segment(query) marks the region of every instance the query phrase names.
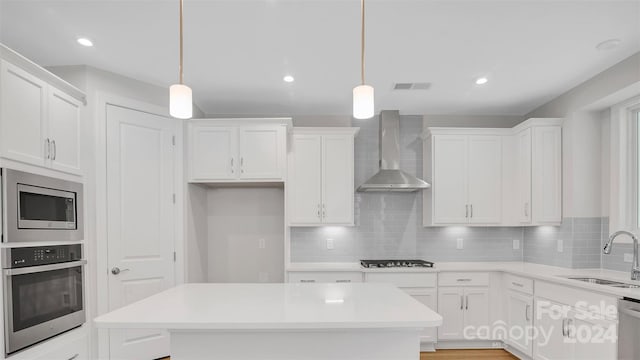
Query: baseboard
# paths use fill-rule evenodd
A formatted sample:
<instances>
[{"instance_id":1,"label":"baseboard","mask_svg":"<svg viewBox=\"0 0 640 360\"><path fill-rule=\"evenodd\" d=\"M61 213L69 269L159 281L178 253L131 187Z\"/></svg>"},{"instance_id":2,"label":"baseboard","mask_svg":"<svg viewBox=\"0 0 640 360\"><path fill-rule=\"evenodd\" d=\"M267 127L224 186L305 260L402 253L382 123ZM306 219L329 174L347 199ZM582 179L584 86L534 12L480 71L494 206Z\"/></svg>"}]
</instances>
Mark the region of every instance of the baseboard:
<instances>
[{"instance_id":1,"label":"baseboard","mask_svg":"<svg viewBox=\"0 0 640 360\"><path fill-rule=\"evenodd\" d=\"M504 344L502 341L498 340L493 341L489 340L477 340L473 341L467 340L452 340L442 341L443 340L436 342L435 347L437 349L504 349Z\"/></svg>"}]
</instances>

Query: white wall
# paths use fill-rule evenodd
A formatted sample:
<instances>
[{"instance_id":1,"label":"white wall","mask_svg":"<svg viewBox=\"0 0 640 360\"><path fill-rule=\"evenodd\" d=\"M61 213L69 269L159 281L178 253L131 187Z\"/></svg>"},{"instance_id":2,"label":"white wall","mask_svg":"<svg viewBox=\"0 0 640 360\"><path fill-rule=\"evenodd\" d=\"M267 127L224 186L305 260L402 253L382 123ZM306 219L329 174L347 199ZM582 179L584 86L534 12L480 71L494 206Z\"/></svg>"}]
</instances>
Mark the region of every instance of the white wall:
<instances>
[{"instance_id":1,"label":"white wall","mask_svg":"<svg viewBox=\"0 0 640 360\"><path fill-rule=\"evenodd\" d=\"M265 282L284 282L284 188L264 188L243 187L239 188L211 188L207 190L208 262L208 282L250 282L254 283ZM264 248L260 248L260 239L264 239Z\"/></svg>"},{"instance_id":2,"label":"white wall","mask_svg":"<svg viewBox=\"0 0 640 360\"><path fill-rule=\"evenodd\" d=\"M502 116L504 115L488 116L460 115L432 115L428 114L423 116L423 128L434 127L469 127L492 128L511 128L525 120L524 116Z\"/></svg>"}]
</instances>

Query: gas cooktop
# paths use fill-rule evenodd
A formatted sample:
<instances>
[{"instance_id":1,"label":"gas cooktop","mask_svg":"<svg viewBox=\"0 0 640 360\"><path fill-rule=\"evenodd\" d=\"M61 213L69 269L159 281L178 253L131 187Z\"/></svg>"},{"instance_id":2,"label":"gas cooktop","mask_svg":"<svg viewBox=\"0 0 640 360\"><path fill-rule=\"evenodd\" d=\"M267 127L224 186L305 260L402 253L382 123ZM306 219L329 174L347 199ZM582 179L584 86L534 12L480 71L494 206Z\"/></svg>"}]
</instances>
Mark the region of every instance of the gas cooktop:
<instances>
[{"instance_id":1,"label":"gas cooktop","mask_svg":"<svg viewBox=\"0 0 640 360\"><path fill-rule=\"evenodd\" d=\"M402 267L411 268L418 267L431 268L435 265L431 262L420 260L361 260L361 265L366 268L395 268Z\"/></svg>"}]
</instances>

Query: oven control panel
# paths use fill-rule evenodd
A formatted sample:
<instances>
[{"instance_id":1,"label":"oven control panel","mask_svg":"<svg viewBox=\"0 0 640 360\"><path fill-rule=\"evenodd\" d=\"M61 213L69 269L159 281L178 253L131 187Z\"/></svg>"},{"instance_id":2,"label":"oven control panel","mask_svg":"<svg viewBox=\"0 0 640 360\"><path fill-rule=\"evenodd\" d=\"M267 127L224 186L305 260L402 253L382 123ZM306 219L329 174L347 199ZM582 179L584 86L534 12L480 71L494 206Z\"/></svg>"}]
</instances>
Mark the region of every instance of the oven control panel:
<instances>
[{"instance_id":1,"label":"oven control panel","mask_svg":"<svg viewBox=\"0 0 640 360\"><path fill-rule=\"evenodd\" d=\"M29 247L7 248L3 248L2 268L16 268L51 264L74 261L82 259L82 244L72 244L70 245L61 245L45 246Z\"/></svg>"}]
</instances>

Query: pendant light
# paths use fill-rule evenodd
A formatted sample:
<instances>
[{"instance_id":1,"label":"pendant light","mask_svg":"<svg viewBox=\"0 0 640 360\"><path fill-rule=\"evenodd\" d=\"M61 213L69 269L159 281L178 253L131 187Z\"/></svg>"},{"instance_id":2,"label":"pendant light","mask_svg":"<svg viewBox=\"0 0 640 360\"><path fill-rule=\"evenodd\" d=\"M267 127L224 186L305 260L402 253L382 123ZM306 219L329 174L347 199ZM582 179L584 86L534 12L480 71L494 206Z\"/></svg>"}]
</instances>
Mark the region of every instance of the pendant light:
<instances>
[{"instance_id":1,"label":"pendant light","mask_svg":"<svg viewBox=\"0 0 640 360\"><path fill-rule=\"evenodd\" d=\"M361 84L353 89L353 117L357 119L368 119L374 116L374 87L365 84L365 0L361 0Z\"/></svg>"},{"instance_id":2,"label":"pendant light","mask_svg":"<svg viewBox=\"0 0 640 360\"><path fill-rule=\"evenodd\" d=\"M179 23L180 41L179 74L179 83L170 86L170 115L176 118L184 119L188 119L192 117L193 110L192 99L192 91L190 87L184 85L183 80L183 4L184 0L180 0L180 19Z\"/></svg>"}]
</instances>

